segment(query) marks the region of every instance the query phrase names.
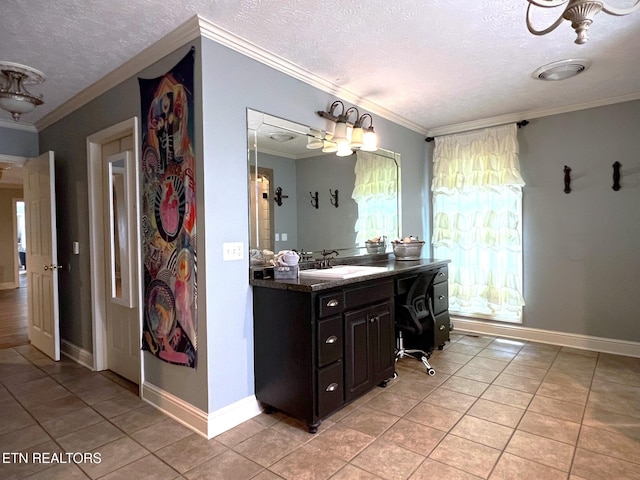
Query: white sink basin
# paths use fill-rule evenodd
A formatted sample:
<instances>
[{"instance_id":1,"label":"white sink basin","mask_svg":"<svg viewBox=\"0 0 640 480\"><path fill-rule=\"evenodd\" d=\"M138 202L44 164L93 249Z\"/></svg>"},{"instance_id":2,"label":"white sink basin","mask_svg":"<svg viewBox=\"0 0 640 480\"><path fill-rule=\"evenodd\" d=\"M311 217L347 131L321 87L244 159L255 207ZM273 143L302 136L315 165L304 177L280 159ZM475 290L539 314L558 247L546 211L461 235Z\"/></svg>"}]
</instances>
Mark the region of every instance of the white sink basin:
<instances>
[{"instance_id":1,"label":"white sink basin","mask_svg":"<svg viewBox=\"0 0 640 480\"><path fill-rule=\"evenodd\" d=\"M299 277L304 278L338 279L345 279L385 272L387 271L387 267L380 267L357 265L338 265L328 269L317 269L299 270Z\"/></svg>"}]
</instances>

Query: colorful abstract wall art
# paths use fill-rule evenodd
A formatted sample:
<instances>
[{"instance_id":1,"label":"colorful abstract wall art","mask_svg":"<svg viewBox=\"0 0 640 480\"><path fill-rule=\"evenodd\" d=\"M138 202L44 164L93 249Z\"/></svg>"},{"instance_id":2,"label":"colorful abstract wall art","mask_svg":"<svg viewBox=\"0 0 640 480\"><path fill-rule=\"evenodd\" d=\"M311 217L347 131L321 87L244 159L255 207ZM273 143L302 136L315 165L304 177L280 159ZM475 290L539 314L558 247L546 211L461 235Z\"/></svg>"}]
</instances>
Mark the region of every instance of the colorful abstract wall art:
<instances>
[{"instance_id":1,"label":"colorful abstract wall art","mask_svg":"<svg viewBox=\"0 0 640 480\"><path fill-rule=\"evenodd\" d=\"M142 173L142 217L144 273L144 317L142 347L164 361L196 368L197 358L196 193L195 186L195 158L193 148L194 102L193 93L195 48L190 51L169 73L154 79L140 79L142 143L141 161Z\"/></svg>"}]
</instances>

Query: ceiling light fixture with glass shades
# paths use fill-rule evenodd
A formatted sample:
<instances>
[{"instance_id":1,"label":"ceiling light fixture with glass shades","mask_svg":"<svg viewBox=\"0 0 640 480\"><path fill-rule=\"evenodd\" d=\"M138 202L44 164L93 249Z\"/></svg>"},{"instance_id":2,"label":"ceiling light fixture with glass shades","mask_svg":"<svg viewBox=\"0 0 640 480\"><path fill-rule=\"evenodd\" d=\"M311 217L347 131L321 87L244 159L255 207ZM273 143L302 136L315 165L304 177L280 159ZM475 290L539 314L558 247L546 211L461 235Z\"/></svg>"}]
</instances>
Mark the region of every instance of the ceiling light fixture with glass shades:
<instances>
[{"instance_id":1,"label":"ceiling light fixture with glass shades","mask_svg":"<svg viewBox=\"0 0 640 480\"><path fill-rule=\"evenodd\" d=\"M344 104L340 101L334 101L327 111L316 111L318 115L324 118L326 122L324 131L312 129L308 139L307 148L312 149L322 148L322 153L331 153L335 152L337 156L350 156L355 150L368 151L377 151L377 137L372 123L373 119L369 113L360 114L356 107L345 108ZM351 117L355 112L355 121L351 121ZM342 108L339 115L336 111L338 107ZM369 127L365 127L367 120Z\"/></svg>"}]
</instances>

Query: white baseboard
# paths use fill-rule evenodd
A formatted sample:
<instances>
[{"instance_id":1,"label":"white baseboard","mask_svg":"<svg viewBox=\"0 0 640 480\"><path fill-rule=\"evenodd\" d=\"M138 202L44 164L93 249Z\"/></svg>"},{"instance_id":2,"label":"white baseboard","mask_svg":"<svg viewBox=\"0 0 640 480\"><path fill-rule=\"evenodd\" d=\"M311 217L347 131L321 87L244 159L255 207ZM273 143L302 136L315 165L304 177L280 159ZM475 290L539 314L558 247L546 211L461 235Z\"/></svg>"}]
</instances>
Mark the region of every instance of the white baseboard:
<instances>
[{"instance_id":1,"label":"white baseboard","mask_svg":"<svg viewBox=\"0 0 640 480\"><path fill-rule=\"evenodd\" d=\"M61 353L67 357L88 368L93 371L93 354L89 351L82 348L64 339L61 339Z\"/></svg>"},{"instance_id":2,"label":"white baseboard","mask_svg":"<svg viewBox=\"0 0 640 480\"><path fill-rule=\"evenodd\" d=\"M204 437L209 439L234 427L262 412L254 395L245 398L211 413L204 412L196 407L148 382L144 382L141 389L141 398L160 410L167 415Z\"/></svg>"},{"instance_id":3,"label":"white baseboard","mask_svg":"<svg viewBox=\"0 0 640 480\"><path fill-rule=\"evenodd\" d=\"M18 288L18 285L14 282L7 282L3 283L0 283L0 290L9 289L14 289Z\"/></svg>"},{"instance_id":4,"label":"white baseboard","mask_svg":"<svg viewBox=\"0 0 640 480\"><path fill-rule=\"evenodd\" d=\"M531 328L510 324L500 324L467 318L451 316L455 328L453 332L460 332L487 335L493 335L515 339L538 342L581 349L640 358L640 343L636 342L562 332Z\"/></svg>"}]
</instances>

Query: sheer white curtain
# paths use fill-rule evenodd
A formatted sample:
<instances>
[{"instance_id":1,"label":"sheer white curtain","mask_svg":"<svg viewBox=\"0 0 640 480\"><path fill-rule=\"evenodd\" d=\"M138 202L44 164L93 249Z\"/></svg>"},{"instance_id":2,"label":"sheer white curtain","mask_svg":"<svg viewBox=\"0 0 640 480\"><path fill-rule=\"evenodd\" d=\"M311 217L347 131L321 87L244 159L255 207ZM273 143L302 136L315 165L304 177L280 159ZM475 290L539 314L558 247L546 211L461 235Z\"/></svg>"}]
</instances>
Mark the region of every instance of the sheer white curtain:
<instances>
[{"instance_id":1,"label":"sheer white curtain","mask_svg":"<svg viewBox=\"0 0 640 480\"><path fill-rule=\"evenodd\" d=\"M352 196L358 207L358 218L355 225L356 237L356 245L362 246L366 240L383 235L390 241L394 239L398 231L398 210L397 206L398 178L397 164L393 159L375 153L358 151L355 167L355 184Z\"/></svg>"},{"instance_id":2,"label":"sheer white curtain","mask_svg":"<svg viewBox=\"0 0 640 480\"><path fill-rule=\"evenodd\" d=\"M524 182L520 174L516 125L513 124L435 138L432 190L433 196L433 245L435 258L452 259L449 268L449 292L450 312L490 319L517 322L521 321L524 303L522 285L522 189Z\"/></svg>"}]
</instances>

